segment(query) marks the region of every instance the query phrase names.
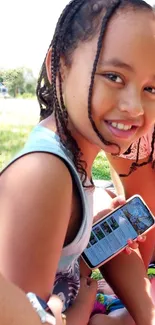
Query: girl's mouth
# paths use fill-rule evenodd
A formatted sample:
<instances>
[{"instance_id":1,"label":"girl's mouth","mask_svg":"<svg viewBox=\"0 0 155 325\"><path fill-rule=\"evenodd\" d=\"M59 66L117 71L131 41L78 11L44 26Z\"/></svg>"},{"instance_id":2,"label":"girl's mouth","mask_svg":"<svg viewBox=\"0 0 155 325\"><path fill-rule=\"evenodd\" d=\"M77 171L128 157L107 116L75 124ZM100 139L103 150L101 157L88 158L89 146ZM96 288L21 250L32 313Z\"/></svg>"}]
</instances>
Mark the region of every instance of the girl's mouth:
<instances>
[{"instance_id":1,"label":"girl's mouth","mask_svg":"<svg viewBox=\"0 0 155 325\"><path fill-rule=\"evenodd\" d=\"M132 136L136 133L138 126L127 123L120 122L104 121L106 124L110 132L116 137L127 139L127 138L134 137Z\"/></svg>"}]
</instances>

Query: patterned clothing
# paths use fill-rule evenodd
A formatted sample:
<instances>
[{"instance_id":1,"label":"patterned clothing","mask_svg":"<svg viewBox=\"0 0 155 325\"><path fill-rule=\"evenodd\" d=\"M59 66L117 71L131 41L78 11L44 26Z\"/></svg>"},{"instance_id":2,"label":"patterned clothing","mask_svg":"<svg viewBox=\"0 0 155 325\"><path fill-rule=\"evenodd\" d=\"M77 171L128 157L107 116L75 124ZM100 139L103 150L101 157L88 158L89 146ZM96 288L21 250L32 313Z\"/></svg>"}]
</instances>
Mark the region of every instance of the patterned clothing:
<instances>
[{"instance_id":1,"label":"patterned clothing","mask_svg":"<svg viewBox=\"0 0 155 325\"><path fill-rule=\"evenodd\" d=\"M78 293L80 286L80 272L79 265L78 261L74 261L64 272L57 272L55 281L53 293L59 296L63 303L63 311L64 311L70 307L74 301Z\"/></svg>"},{"instance_id":2,"label":"patterned clothing","mask_svg":"<svg viewBox=\"0 0 155 325\"><path fill-rule=\"evenodd\" d=\"M149 156L151 152L151 148L152 136L154 129L154 125L147 134L141 137L140 145L139 150L139 159L144 159ZM137 139L137 141L133 143L131 149L131 153L127 155L124 154L120 155L120 157L128 159L135 160L137 155L138 141ZM155 149L154 151L154 160L155 158Z\"/></svg>"}]
</instances>

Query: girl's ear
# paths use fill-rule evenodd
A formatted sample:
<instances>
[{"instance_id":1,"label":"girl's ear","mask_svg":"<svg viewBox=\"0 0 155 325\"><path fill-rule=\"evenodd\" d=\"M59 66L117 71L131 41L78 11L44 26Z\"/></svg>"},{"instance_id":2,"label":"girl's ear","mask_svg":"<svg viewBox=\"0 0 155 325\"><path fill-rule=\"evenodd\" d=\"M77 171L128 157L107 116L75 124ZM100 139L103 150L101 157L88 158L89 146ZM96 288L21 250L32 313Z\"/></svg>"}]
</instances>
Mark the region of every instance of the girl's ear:
<instances>
[{"instance_id":1,"label":"girl's ear","mask_svg":"<svg viewBox=\"0 0 155 325\"><path fill-rule=\"evenodd\" d=\"M52 78L51 73L51 59L52 49L51 47L48 51L45 62L47 75L50 85L51 83Z\"/></svg>"},{"instance_id":2,"label":"girl's ear","mask_svg":"<svg viewBox=\"0 0 155 325\"><path fill-rule=\"evenodd\" d=\"M49 83L51 84L52 79L51 70L51 61L52 49L51 47L48 51L45 62L47 75ZM62 81L62 90L64 86L65 85L63 85L68 72L67 65L66 67L65 61L62 57L60 60L60 69Z\"/></svg>"}]
</instances>

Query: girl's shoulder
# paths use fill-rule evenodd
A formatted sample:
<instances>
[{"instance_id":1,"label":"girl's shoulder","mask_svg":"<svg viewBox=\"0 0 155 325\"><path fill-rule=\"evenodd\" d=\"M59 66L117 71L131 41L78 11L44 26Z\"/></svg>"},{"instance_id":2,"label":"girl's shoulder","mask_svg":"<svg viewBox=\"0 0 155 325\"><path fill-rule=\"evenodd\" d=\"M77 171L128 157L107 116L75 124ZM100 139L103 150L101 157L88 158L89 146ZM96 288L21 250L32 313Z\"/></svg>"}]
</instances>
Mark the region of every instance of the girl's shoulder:
<instances>
[{"instance_id":1,"label":"girl's shoulder","mask_svg":"<svg viewBox=\"0 0 155 325\"><path fill-rule=\"evenodd\" d=\"M51 154L51 158L55 156L64 162L64 163L72 173L77 175L78 177L78 174L75 168L71 158L71 154L69 152L61 143L59 136L54 132L43 126L39 125L37 125L32 131L29 136L27 141L24 146L21 150L8 164L2 171L2 174L9 167L17 161L26 156L28 156L31 154L42 153L47 154L45 153Z\"/></svg>"}]
</instances>

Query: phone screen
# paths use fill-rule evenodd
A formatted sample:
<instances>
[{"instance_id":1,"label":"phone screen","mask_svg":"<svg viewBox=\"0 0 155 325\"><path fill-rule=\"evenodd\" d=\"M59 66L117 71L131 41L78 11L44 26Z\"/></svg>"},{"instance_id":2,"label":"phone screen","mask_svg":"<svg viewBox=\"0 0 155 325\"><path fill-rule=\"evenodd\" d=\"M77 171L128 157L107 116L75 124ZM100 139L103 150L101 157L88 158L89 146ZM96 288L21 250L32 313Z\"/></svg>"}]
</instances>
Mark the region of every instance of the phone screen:
<instances>
[{"instance_id":1,"label":"phone screen","mask_svg":"<svg viewBox=\"0 0 155 325\"><path fill-rule=\"evenodd\" d=\"M133 198L128 202L124 205L116 210L93 226L89 242L87 247L82 255L84 259L91 269L93 268L105 262L105 261L127 245L128 239L133 239L137 238L137 236L142 234L149 228L154 224L154 219L150 212L141 199L138 196Z\"/></svg>"}]
</instances>

